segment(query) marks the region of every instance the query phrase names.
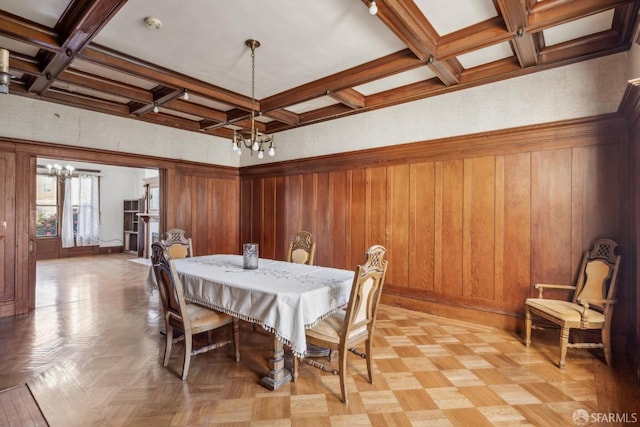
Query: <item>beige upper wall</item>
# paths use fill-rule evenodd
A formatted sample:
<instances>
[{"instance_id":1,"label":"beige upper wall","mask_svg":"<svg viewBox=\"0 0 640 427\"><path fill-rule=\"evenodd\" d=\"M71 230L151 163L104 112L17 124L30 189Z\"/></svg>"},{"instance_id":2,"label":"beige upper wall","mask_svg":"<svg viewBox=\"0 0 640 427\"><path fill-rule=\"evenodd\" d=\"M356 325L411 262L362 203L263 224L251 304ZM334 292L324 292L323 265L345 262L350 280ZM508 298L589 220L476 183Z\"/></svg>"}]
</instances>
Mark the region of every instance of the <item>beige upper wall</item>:
<instances>
[{"instance_id":1,"label":"beige upper wall","mask_svg":"<svg viewBox=\"0 0 640 427\"><path fill-rule=\"evenodd\" d=\"M425 140L598 115L616 111L630 75L638 75L638 49L635 45L632 51L595 59L473 88L279 133L275 135L277 148L277 156L260 160L246 153L240 158L231 151L230 141L220 138L74 108L12 95L0 96L1 136L95 148L236 167L271 161L280 161Z\"/></svg>"}]
</instances>

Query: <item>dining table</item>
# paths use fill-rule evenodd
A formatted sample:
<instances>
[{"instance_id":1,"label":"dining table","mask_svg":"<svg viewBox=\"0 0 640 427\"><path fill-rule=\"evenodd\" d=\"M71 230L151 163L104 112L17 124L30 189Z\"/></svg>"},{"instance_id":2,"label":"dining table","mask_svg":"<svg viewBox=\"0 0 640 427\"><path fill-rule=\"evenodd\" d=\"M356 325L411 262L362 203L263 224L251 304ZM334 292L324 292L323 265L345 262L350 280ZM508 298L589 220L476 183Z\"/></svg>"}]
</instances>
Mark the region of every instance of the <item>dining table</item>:
<instances>
[{"instance_id":1,"label":"dining table","mask_svg":"<svg viewBox=\"0 0 640 427\"><path fill-rule=\"evenodd\" d=\"M188 302L205 306L258 325L273 334L273 353L269 359L269 372L260 380L260 384L271 390L275 390L292 380L292 375L284 366L284 345L288 346L296 357L304 356L307 348L305 330L311 328L347 304L352 286L354 271L320 266L299 264L263 258L259 258L257 269L244 269L243 256L230 253L174 259L175 270L183 285L185 298Z\"/></svg>"}]
</instances>

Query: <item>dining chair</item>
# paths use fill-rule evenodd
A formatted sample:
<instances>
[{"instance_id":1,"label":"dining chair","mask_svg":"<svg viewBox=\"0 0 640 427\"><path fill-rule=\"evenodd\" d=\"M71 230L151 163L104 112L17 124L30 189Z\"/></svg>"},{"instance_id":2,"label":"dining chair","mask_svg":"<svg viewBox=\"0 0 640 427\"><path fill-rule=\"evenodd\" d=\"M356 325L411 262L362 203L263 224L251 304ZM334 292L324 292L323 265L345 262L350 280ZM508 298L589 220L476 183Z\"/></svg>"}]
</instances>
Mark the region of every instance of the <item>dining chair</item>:
<instances>
[{"instance_id":1,"label":"dining chair","mask_svg":"<svg viewBox=\"0 0 640 427\"><path fill-rule=\"evenodd\" d=\"M534 284L538 292L538 298L527 298L525 302L525 344L528 348L530 342L533 316L544 319L560 326L560 356L558 365L560 369L564 368L567 348L603 348L606 365L611 365L610 331L612 315L615 302L616 285L621 256L614 253L617 243L609 239L596 239L592 249L584 253L575 285L549 284ZM583 330L601 330L601 342L593 343L578 342L569 344L569 336L571 328ZM543 299L543 289L557 289L573 291L572 300Z\"/></svg>"},{"instance_id":2,"label":"dining chair","mask_svg":"<svg viewBox=\"0 0 640 427\"><path fill-rule=\"evenodd\" d=\"M172 345L175 341L184 339L185 344L183 368L181 378L186 381L189 369L191 356L232 344L234 345L236 363L240 360L239 345L239 328L237 319L229 315L199 305L186 303L182 283L176 272L174 259L166 259L165 253L165 259L159 261L153 266L161 296L164 294L166 301L166 310L164 314L166 329L166 342L163 362L163 366L168 366ZM231 326L233 338L212 342L209 334L208 339L208 344L198 348L193 349L193 339L195 335L215 330L227 325ZM182 337L174 340L173 335L174 330L182 331Z\"/></svg>"},{"instance_id":3,"label":"dining chair","mask_svg":"<svg viewBox=\"0 0 640 427\"><path fill-rule=\"evenodd\" d=\"M333 369L314 360L302 359L309 365L340 376L340 383L343 403L348 404L346 384L345 380L347 367L347 350L366 359L369 384L373 384L372 358L373 358L372 345L378 306L385 279L388 263L385 259L386 249L379 245L374 245L367 250L364 263L356 267L349 300L346 308L339 310L310 329L306 330L306 339L308 343L338 351L338 369ZM293 373L295 379L298 374L298 357L293 357ZM364 343L365 351L361 352L354 347Z\"/></svg>"},{"instance_id":4,"label":"dining chair","mask_svg":"<svg viewBox=\"0 0 640 427\"><path fill-rule=\"evenodd\" d=\"M192 239L185 236L185 231L181 229L169 229L164 235L164 239L161 241L162 245L166 247L169 255L172 259L176 259L195 256L192 243Z\"/></svg>"},{"instance_id":5,"label":"dining chair","mask_svg":"<svg viewBox=\"0 0 640 427\"><path fill-rule=\"evenodd\" d=\"M304 231L298 231L294 237L294 240L290 242L286 261L301 264L313 265L315 260L316 242L311 243L312 237L311 233Z\"/></svg>"}]
</instances>

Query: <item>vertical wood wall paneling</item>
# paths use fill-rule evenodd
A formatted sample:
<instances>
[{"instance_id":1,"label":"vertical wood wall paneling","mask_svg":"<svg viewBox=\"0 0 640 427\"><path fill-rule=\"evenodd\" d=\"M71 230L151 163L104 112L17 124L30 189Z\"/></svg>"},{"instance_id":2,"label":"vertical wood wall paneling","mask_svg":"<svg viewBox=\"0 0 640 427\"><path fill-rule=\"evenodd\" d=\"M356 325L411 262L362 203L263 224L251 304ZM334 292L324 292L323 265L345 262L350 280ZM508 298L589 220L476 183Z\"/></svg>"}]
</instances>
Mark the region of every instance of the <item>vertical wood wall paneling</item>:
<instances>
[{"instance_id":1,"label":"vertical wood wall paneling","mask_svg":"<svg viewBox=\"0 0 640 427\"><path fill-rule=\"evenodd\" d=\"M576 272L572 265L571 250L572 222L571 212L572 202L571 168L572 152L571 148L554 150L541 151L532 153L532 254L531 267L533 283L573 283ZM566 292L547 290L548 297L566 298Z\"/></svg>"},{"instance_id":2,"label":"vertical wood wall paneling","mask_svg":"<svg viewBox=\"0 0 640 427\"><path fill-rule=\"evenodd\" d=\"M367 237L366 244L367 248L378 243L388 248L387 235L386 215L387 203L387 193L386 176L387 168L383 167L376 167L368 170L369 174L368 199L367 213L364 220L370 224L369 233ZM386 284L396 285L387 271ZM361 264L364 260L364 253L360 255L360 260L356 264Z\"/></svg>"},{"instance_id":3,"label":"vertical wood wall paneling","mask_svg":"<svg viewBox=\"0 0 640 427\"><path fill-rule=\"evenodd\" d=\"M441 285L443 294L459 297L463 296L463 263L464 259L463 246L463 228L464 160L452 160L442 162L442 207L441 252L435 256L441 258Z\"/></svg>"},{"instance_id":4,"label":"vertical wood wall paneling","mask_svg":"<svg viewBox=\"0 0 640 427\"><path fill-rule=\"evenodd\" d=\"M262 238L264 231L263 214L264 216L263 198L265 197L264 192L264 179L255 179L251 188L252 194L251 200L250 221L251 231L248 240L242 240L242 244L251 242L254 243L262 244Z\"/></svg>"},{"instance_id":5,"label":"vertical wood wall paneling","mask_svg":"<svg viewBox=\"0 0 640 427\"><path fill-rule=\"evenodd\" d=\"M408 288L409 264L409 239L410 229L409 225L410 187L410 168L408 164L388 166L387 172L386 227L387 257L389 264L386 281L402 288Z\"/></svg>"},{"instance_id":6,"label":"vertical wood wall paneling","mask_svg":"<svg viewBox=\"0 0 640 427\"><path fill-rule=\"evenodd\" d=\"M276 177L275 186L275 202L276 206L275 229L274 239L275 251L273 259L283 259L285 256L288 249L288 243L287 239L281 236L286 236L285 230L287 229L287 211L285 203L286 197L286 187L285 178L280 176L281 177Z\"/></svg>"},{"instance_id":7,"label":"vertical wood wall paneling","mask_svg":"<svg viewBox=\"0 0 640 427\"><path fill-rule=\"evenodd\" d=\"M290 175L285 177L285 185L284 204L286 220L283 238L287 243L287 247L286 249L288 252L288 245L294 238L296 232L301 231L312 231L306 230L302 227L302 218L301 214L302 208L301 198L302 190L302 175ZM280 259L285 259L287 253L282 253Z\"/></svg>"},{"instance_id":8,"label":"vertical wood wall paneling","mask_svg":"<svg viewBox=\"0 0 640 427\"><path fill-rule=\"evenodd\" d=\"M302 199L301 229L310 232L314 237L318 237L316 220L317 204L317 197L316 193L317 185L317 177L315 173L305 174L302 177L301 201ZM315 260L321 265L323 257L321 255ZM327 249L325 248L319 249L317 250L321 253ZM317 241L317 246L320 246L321 242Z\"/></svg>"},{"instance_id":9,"label":"vertical wood wall paneling","mask_svg":"<svg viewBox=\"0 0 640 427\"><path fill-rule=\"evenodd\" d=\"M240 209L240 196L251 198L251 193L247 191L240 191L240 182L238 177L233 175L221 176L214 173L209 174L198 168L181 167L177 169L171 168L161 171L164 178L166 190L166 203L163 203L163 214L166 218L166 229L175 228L185 229L187 236L192 238L195 255L204 255L214 253L239 253L239 241L241 232L239 222L244 214L251 215L251 208ZM242 232L251 232L251 227L247 226Z\"/></svg>"},{"instance_id":10,"label":"vertical wood wall paneling","mask_svg":"<svg viewBox=\"0 0 640 427\"><path fill-rule=\"evenodd\" d=\"M349 216L349 246L346 253L345 268L354 269L356 265L361 264L364 260L364 254L367 248L368 238L370 226L367 220L367 208L369 205L370 194L368 178L369 174L367 169L355 169L350 172L350 187L348 195L349 197L348 203L350 207Z\"/></svg>"},{"instance_id":11,"label":"vertical wood wall paneling","mask_svg":"<svg viewBox=\"0 0 640 427\"><path fill-rule=\"evenodd\" d=\"M272 177L263 179L263 184L264 188L263 193L263 202L262 207L263 227L259 242L260 245L259 252L260 257L274 259L276 255L275 241L277 236L276 223L277 214L276 209L277 204L275 199L276 197L276 179Z\"/></svg>"},{"instance_id":12,"label":"vertical wood wall paneling","mask_svg":"<svg viewBox=\"0 0 640 427\"><path fill-rule=\"evenodd\" d=\"M240 233L237 251L241 250L241 244L252 241L252 234L254 230L252 217L253 213L253 199L254 193L253 188L255 180L245 179L240 179L240 211L238 216L240 224ZM255 214L259 214L257 210Z\"/></svg>"},{"instance_id":13,"label":"vertical wood wall paneling","mask_svg":"<svg viewBox=\"0 0 640 427\"><path fill-rule=\"evenodd\" d=\"M347 222L349 205L348 201L349 199L347 195L349 186L348 179L349 174L345 171L331 172L332 204L329 212L330 218L330 224L328 232L331 237L331 254L332 256L330 264L338 268L351 269L356 268L353 266L347 266L346 261L348 242Z\"/></svg>"},{"instance_id":14,"label":"vertical wood wall paneling","mask_svg":"<svg viewBox=\"0 0 640 427\"><path fill-rule=\"evenodd\" d=\"M407 287L421 291L434 291L434 267L435 257L434 253L435 221L435 168L434 162L425 162L410 165L409 190L410 197L408 209L409 213L408 259L409 265Z\"/></svg>"},{"instance_id":15,"label":"vertical wood wall paneling","mask_svg":"<svg viewBox=\"0 0 640 427\"><path fill-rule=\"evenodd\" d=\"M195 254L206 254L209 250L209 231L208 226L210 207L208 200L211 194L208 179L202 176L193 176L190 180L191 205L186 205L191 207L191 216L190 227L179 227L187 231L186 235L192 237L192 241L196 248Z\"/></svg>"},{"instance_id":16,"label":"vertical wood wall paneling","mask_svg":"<svg viewBox=\"0 0 640 427\"><path fill-rule=\"evenodd\" d=\"M317 243L316 258L317 265L332 265L334 244L331 233L332 229L331 218L332 218L333 200L332 181L329 173L324 172L315 174L315 179L316 183L314 191L315 195L314 199L315 207L315 231L314 236Z\"/></svg>"},{"instance_id":17,"label":"vertical wood wall paneling","mask_svg":"<svg viewBox=\"0 0 640 427\"><path fill-rule=\"evenodd\" d=\"M442 281L443 260L442 256L443 238L443 188L443 162L437 160L434 165L434 252L434 269L433 273L434 289L435 293L442 293L443 286Z\"/></svg>"},{"instance_id":18,"label":"vertical wood wall paneling","mask_svg":"<svg viewBox=\"0 0 640 427\"><path fill-rule=\"evenodd\" d=\"M463 295L467 298L488 300L493 301L495 297L495 248L494 244L495 230L495 156L465 159L464 164L464 175L463 238Z\"/></svg>"},{"instance_id":19,"label":"vertical wood wall paneling","mask_svg":"<svg viewBox=\"0 0 640 427\"><path fill-rule=\"evenodd\" d=\"M497 287L502 287L502 297L506 309L512 312L522 312L524 308L524 300L532 294L530 262L531 254L531 156L528 152L502 156L503 171L502 190L504 203L501 207L503 220L502 231L502 281L497 283Z\"/></svg>"}]
</instances>

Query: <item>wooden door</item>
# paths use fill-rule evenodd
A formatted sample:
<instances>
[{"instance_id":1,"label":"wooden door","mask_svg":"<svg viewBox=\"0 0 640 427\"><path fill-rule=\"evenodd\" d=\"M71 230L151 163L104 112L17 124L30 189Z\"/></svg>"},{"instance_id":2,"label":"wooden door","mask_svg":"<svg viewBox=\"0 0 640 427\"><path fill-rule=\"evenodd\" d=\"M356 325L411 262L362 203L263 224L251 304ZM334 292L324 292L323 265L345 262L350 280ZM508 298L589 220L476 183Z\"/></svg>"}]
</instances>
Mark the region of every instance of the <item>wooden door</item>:
<instances>
[{"instance_id":1,"label":"wooden door","mask_svg":"<svg viewBox=\"0 0 640 427\"><path fill-rule=\"evenodd\" d=\"M16 292L15 253L16 234L15 213L16 157L15 153L0 151L0 317L10 316L16 314L15 309Z\"/></svg>"}]
</instances>

